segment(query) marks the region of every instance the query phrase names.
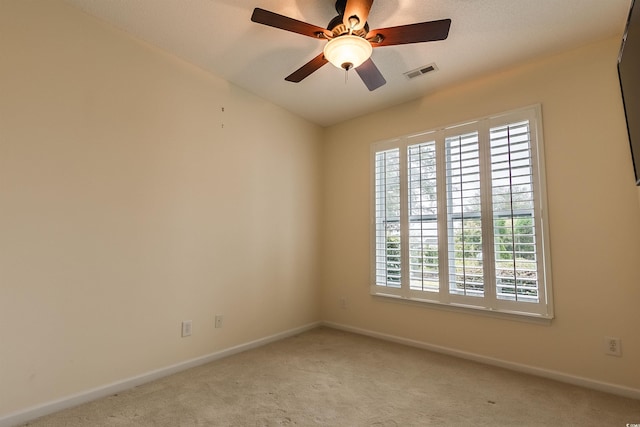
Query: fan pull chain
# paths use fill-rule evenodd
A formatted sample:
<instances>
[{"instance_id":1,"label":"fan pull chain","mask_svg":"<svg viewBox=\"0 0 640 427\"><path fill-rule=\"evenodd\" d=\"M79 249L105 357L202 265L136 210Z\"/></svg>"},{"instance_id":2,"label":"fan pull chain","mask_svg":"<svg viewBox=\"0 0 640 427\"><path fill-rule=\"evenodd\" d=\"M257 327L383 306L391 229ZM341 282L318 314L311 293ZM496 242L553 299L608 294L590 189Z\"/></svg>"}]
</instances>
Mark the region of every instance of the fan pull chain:
<instances>
[{"instance_id":1,"label":"fan pull chain","mask_svg":"<svg viewBox=\"0 0 640 427\"><path fill-rule=\"evenodd\" d=\"M342 65L345 70L345 85L347 85L348 79L348 73L351 68L352 68L351 64L349 64L346 66ZM353 34L353 27L350 27L348 30L348 35L352 36Z\"/></svg>"}]
</instances>

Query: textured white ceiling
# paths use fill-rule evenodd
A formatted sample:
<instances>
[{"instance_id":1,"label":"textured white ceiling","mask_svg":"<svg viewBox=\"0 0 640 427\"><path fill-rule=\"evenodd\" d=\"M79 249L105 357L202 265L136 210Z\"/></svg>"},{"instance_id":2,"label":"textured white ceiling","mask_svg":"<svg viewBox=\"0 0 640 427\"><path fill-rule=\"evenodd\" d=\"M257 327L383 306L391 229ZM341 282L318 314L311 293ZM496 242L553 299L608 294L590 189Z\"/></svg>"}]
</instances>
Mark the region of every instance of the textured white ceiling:
<instances>
[{"instance_id":1,"label":"textured white ceiling","mask_svg":"<svg viewBox=\"0 0 640 427\"><path fill-rule=\"evenodd\" d=\"M622 36L631 0L378 0L374 2L368 21L372 29L447 18L453 19L448 39L444 41L378 48L374 50L372 58L387 80L387 84L374 92L369 92L356 74L351 71L345 84L344 72L328 64L300 83L285 82L284 78L321 52L325 42L250 22L253 8L258 7L323 27L336 15L333 0L66 0L71 4L123 30L320 125L327 126L382 108L411 100L449 85L502 69L533 58L552 54L614 36ZM408 81L402 73L435 62L439 71Z\"/></svg>"}]
</instances>

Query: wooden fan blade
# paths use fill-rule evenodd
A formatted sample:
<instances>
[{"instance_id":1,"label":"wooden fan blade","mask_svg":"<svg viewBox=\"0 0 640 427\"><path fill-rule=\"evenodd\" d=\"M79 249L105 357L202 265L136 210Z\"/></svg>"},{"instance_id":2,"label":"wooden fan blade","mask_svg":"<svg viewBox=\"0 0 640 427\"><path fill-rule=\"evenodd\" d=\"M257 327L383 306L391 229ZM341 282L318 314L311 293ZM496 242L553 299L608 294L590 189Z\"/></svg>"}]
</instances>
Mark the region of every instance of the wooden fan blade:
<instances>
[{"instance_id":1,"label":"wooden fan blade","mask_svg":"<svg viewBox=\"0 0 640 427\"><path fill-rule=\"evenodd\" d=\"M450 18L441 20L419 23L373 30L367 34L367 39L369 39L373 47L377 47L415 43L443 40L447 38L451 23Z\"/></svg>"},{"instance_id":2,"label":"wooden fan blade","mask_svg":"<svg viewBox=\"0 0 640 427\"><path fill-rule=\"evenodd\" d=\"M356 71L369 90L372 91L386 84L386 81L381 73L370 57L369 59L357 68L356 67Z\"/></svg>"},{"instance_id":3,"label":"wooden fan blade","mask_svg":"<svg viewBox=\"0 0 640 427\"><path fill-rule=\"evenodd\" d=\"M255 8L251 17L251 21L261 24L277 28L296 33L315 38L323 38L326 30L323 28L310 24L272 12L259 8Z\"/></svg>"},{"instance_id":4,"label":"wooden fan blade","mask_svg":"<svg viewBox=\"0 0 640 427\"><path fill-rule=\"evenodd\" d=\"M324 57L324 53L321 53L313 59L307 63L290 75L285 78L285 80L296 83L300 82L304 79L327 63L329 61Z\"/></svg>"},{"instance_id":5,"label":"wooden fan blade","mask_svg":"<svg viewBox=\"0 0 640 427\"><path fill-rule=\"evenodd\" d=\"M343 17L343 22L348 29L359 30L363 28L366 24L373 0L347 0Z\"/></svg>"}]
</instances>

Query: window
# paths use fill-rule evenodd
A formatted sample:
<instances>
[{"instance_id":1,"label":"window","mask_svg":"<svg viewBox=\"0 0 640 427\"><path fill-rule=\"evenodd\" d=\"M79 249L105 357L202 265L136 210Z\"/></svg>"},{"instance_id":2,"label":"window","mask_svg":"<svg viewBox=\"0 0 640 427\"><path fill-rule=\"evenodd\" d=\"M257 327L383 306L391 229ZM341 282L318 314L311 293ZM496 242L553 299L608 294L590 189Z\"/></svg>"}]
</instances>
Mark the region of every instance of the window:
<instances>
[{"instance_id":1,"label":"window","mask_svg":"<svg viewBox=\"0 0 640 427\"><path fill-rule=\"evenodd\" d=\"M549 319L553 317L548 242L548 229L545 217L545 197L540 106L535 106L458 125L374 144L372 152L373 170L373 201L372 294L384 296Z\"/></svg>"}]
</instances>

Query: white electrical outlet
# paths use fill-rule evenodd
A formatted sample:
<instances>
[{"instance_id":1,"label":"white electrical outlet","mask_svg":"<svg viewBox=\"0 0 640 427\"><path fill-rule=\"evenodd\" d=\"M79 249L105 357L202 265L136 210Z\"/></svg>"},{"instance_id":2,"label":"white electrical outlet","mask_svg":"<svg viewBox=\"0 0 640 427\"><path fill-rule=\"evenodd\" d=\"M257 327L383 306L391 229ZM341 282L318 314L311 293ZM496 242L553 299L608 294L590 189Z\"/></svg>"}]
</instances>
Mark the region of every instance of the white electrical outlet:
<instances>
[{"instance_id":1,"label":"white electrical outlet","mask_svg":"<svg viewBox=\"0 0 640 427\"><path fill-rule=\"evenodd\" d=\"M192 332L192 322L191 320L187 320L182 322L182 331L181 335L182 337L186 337L191 336Z\"/></svg>"},{"instance_id":2,"label":"white electrical outlet","mask_svg":"<svg viewBox=\"0 0 640 427\"><path fill-rule=\"evenodd\" d=\"M605 353L609 355L617 356L621 356L621 342L620 338L612 337L605 337Z\"/></svg>"},{"instance_id":3,"label":"white electrical outlet","mask_svg":"<svg viewBox=\"0 0 640 427\"><path fill-rule=\"evenodd\" d=\"M222 328L223 324L223 315L216 315L215 318L215 328Z\"/></svg>"},{"instance_id":4,"label":"white electrical outlet","mask_svg":"<svg viewBox=\"0 0 640 427\"><path fill-rule=\"evenodd\" d=\"M348 299L344 297L341 297L340 300L340 308L343 309L348 309Z\"/></svg>"}]
</instances>

